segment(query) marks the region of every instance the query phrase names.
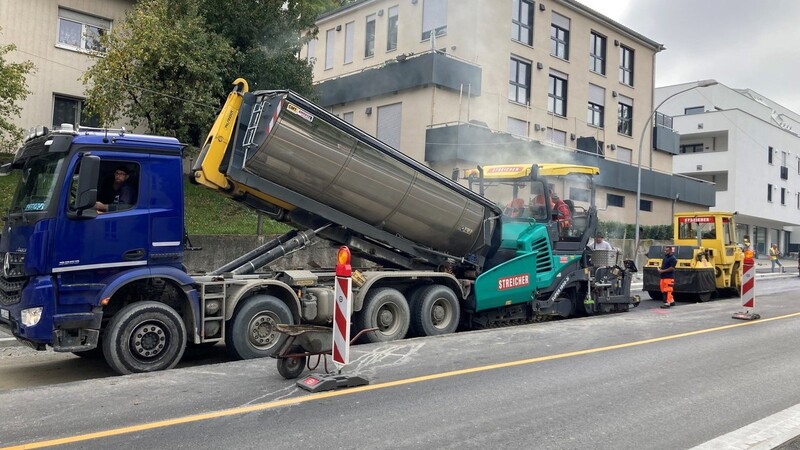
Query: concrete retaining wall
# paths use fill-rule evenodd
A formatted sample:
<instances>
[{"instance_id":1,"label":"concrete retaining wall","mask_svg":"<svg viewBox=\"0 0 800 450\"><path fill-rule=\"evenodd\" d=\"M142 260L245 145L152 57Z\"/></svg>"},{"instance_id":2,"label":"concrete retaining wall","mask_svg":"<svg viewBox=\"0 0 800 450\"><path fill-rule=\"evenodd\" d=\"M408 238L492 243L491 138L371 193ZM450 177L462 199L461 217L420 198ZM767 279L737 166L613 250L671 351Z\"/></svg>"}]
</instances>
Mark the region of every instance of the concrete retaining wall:
<instances>
[{"instance_id":1,"label":"concrete retaining wall","mask_svg":"<svg viewBox=\"0 0 800 450\"><path fill-rule=\"evenodd\" d=\"M191 244L195 247L202 247L202 251L184 251L184 263L191 273L204 273L215 269L256 248L276 236L240 236L218 235L196 235L190 237ZM335 267L338 245L334 246L327 241L320 239L314 239L309 245L300 250L285 256L268 265L269 269L330 268ZM368 264L354 257L353 266L364 266Z\"/></svg>"},{"instance_id":2,"label":"concrete retaining wall","mask_svg":"<svg viewBox=\"0 0 800 450\"><path fill-rule=\"evenodd\" d=\"M188 268L190 273L203 273L213 270L259 246L277 236L264 236L260 238L254 235L248 236L213 235L196 235L190 237L192 245L196 247L202 247L201 251L188 251L184 253L184 263ZM277 260L267 267L271 269L289 269L331 267L335 266L337 245L332 245L327 241L315 238L309 246ZM652 244L666 245L668 241L641 240L637 262L638 267L642 267L646 261L644 254ZM623 250L623 255L630 257L633 247L633 240L609 239L610 244ZM369 262L354 257L353 265L363 267L373 265Z\"/></svg>"}]
</instances>

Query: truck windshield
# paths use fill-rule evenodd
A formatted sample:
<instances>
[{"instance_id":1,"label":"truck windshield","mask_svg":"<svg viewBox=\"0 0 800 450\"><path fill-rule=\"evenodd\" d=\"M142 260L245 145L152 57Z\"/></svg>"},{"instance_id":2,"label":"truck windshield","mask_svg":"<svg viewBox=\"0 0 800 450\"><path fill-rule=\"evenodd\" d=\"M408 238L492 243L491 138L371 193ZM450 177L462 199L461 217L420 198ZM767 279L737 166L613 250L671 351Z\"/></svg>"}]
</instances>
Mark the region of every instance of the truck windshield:
<instances>
[{"instance_id":1,"label":"truck windshield","mask_svg":"<svg viewBox=\"0 0 800 450\"><path fill-rule=\"evenodd\" d=\"M679 239L696 239L698 236L702 239L716 239L716 227L713 217L681 217L679 220Z\"/></svg>"},{"instance_id":2,"label":"truck windshield","mask_svg":"<svg viewBox=\"0 0 800 450\"><path fill-rule=\"evenodd\" d=\"M28 161L23 169L17 188L16 193L9 212L12 214L16 213L42 211L46 210L52 200L57 178L64 159L62 154L53 154L34 158Z\"/></svg>"}]
</instances>

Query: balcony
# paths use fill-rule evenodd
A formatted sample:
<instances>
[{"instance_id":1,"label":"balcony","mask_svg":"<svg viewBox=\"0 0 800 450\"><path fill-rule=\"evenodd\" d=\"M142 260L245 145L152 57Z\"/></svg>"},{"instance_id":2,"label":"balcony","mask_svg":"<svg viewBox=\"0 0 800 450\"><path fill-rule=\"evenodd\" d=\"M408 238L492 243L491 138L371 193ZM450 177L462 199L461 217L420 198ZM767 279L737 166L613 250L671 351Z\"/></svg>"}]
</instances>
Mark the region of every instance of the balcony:
<instances>
[{"instance_id":1,"label":"balcony","mask_svg":"<svg viewBox=\"0 0 800 450\"><path fill-rule=\"evenodd\" d=\"M481 95L481 68L438 51L434 51L416 55L399 55L383 64L354 73L321 82L316 86L320 99L319 104L324 107L329 107L393 93L409 89L431 85L457 91L464 87L465 95L477 96Z\"/></svg>"}]
</instances>

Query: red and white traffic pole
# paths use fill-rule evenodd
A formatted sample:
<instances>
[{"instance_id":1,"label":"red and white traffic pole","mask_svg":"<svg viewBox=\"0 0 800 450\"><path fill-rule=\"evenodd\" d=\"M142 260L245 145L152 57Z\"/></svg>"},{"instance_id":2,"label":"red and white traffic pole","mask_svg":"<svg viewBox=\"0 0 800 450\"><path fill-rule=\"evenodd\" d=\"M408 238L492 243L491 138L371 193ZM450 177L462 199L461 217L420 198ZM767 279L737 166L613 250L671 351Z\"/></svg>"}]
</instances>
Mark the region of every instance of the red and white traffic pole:
<instances>
[{"instance_id":1,"label":"red and white traffic pole","mask_svg":"<svg viewBox=\"0 0 800 450\"><path fill-rule=\"evenodd\" d=\"M335 284L334 291L335 299L333 323L333 331L331 357L337 368L338 373L312 374L297 382L297 386L312 392L318 392L341 388L354 387L369 384L368 380L360 376L354 375L345 375L341 373L343 367L349 363L350 331L350 319L352 311L352 278L351 255L349 248L341 245L337 254L337 263L335 269Z\"/></svg>"},{"instance_id":2,"label":"red and white traffic pole","mask_svg":"<svg viewBox=\"0 0 800 450\"><path fill-rule=\"evenodd\" d=\"M333 327L332 358L340 374L342 367L349 363L350 326L350 319L352 311L352 278L351 255L349 248L346 246L341 246L338 251L337 256L337 262L335 270L335 301Z\"/></svg>"},{"instance_id":3,"label":"red and white traffic pole","mask_svg":"<svg viewBox=\"0 0 800 450\"><path fill-rule=\"evenodd\" d=\"M735 313L732 318L744 320L754 320L760 318L760 315L750 312L755 306L755 264L753 251L748 247L745 251L742 265L743 269L741 291L742 306L747 309L745 311Z\"/></svg>"}]
</instances>

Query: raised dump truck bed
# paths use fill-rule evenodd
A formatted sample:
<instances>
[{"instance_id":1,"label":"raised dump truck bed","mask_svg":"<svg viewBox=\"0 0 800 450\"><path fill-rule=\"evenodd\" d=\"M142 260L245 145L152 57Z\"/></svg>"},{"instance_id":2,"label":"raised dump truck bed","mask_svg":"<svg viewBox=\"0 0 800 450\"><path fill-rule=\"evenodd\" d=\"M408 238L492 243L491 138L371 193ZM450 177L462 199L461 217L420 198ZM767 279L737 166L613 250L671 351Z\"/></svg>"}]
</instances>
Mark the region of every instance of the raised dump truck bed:
<instances>
[{"instance_id":1,"label":"raised dump truck bed","mask_svg":"<svg viewBox=\"0 0 800 450\"><path fill-rule=\"evenodd\" d=\"M330 223L336 226L319 233L324 237L360 250L365 257L402 268L434 267L453 260L481 266L498 242L500 209L491 201L447 178L290 91L283 90L245 93L233 135L218 168L203 166L204 151L196 168L205 171L218 169L232 185L226 187L232 197L302 229L315 229Z\"/></svg>"}]
</instances>

